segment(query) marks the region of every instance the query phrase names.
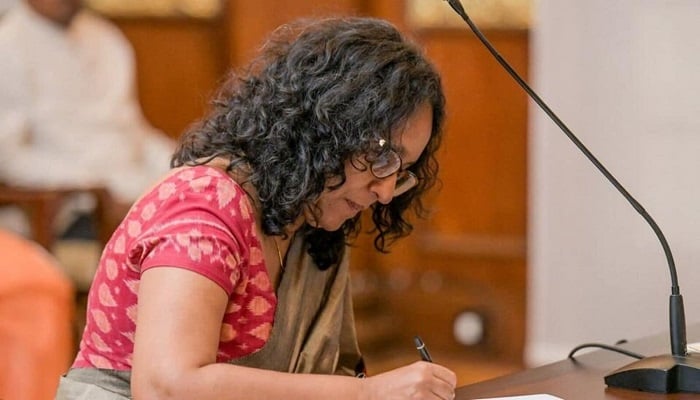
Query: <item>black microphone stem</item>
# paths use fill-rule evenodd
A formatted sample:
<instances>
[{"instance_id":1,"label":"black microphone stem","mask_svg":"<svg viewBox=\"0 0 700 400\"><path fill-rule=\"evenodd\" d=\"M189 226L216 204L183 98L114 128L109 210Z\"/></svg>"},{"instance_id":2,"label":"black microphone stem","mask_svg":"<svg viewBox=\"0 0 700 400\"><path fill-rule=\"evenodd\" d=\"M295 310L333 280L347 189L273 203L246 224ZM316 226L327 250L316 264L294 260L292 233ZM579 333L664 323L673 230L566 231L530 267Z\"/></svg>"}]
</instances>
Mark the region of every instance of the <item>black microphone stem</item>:
<instances>
[{"instance_id":1,"label":"black microphone stem","mask_svg":"<svg viewBox=\"0 0 700 400\"><path fill-rule=\"evenodd\" d=\"M676 268L672 253L664 234L651 216L642 206L620 183L594 155L587 148L566 125L530 87L490 43L466 13L459 0L446 0L455 12L466 22L477 37L497 60L526 92L609 181L644 219L649 224L659 240L664 251L670 272L671 280L670 317L672 354L678 356L686 356L687 348L683 302L678 283Z\"/></svg>"}]
</instances>

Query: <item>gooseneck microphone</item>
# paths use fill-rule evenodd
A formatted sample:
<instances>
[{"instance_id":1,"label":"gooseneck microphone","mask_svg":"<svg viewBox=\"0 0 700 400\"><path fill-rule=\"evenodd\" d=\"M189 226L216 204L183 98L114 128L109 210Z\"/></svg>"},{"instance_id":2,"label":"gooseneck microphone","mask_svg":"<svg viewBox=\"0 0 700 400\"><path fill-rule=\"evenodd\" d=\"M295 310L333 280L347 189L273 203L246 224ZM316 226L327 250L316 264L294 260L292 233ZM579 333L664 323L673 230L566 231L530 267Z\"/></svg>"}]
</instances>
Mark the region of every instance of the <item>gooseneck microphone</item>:
<instances>
[{"instance_id":1,"label":"gooseneck microphone","mask_svg":"<svg viewBox=\"0 0 700 400\"><path fill-rule=\"evenodd\" d=\"M494 57L538 105L621 194L644 219L650 226L660 242L666 257L671 277L671 291L669 307L671 355L663 355L644 358L617 370L605 377L605 383L609 386L651 392L671 393L678 392L700 393L700 356L687 353L687 342L685 316L682 296L679 288L675 263L668 243L662 231L652 217L641 205L600 162L549 107L530 87L497 51L468 16L459 0L446 0L454 11L466 22L472 31Z\"/></svg>"}]
</instances>

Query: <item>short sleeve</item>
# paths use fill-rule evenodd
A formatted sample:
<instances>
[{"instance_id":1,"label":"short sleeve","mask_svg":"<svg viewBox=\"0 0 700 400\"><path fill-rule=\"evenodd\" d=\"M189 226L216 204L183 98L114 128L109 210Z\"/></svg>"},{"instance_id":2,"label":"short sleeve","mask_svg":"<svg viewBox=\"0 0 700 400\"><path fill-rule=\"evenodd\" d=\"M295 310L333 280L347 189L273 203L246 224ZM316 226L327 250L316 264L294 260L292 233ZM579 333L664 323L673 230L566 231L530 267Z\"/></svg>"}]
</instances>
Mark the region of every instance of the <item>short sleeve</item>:
<instances>
[{"instance_id":1,"label":"short sleeve","mask_svg":"<svg viewBox=\"0 0 700 400\"><path fill-rule=\"evenodd\" d=\"M134 238L129 253L129 264L141 272L153 267L166 266L186 269L202 275L218 284L230 296L249 264L249 258L254 226L249 202L239 185L226 176L208 175L201 176L179 173L164 182L148 197L139 202L140 207L131 213L123 233Z\"/></svg>"}]
</instances>

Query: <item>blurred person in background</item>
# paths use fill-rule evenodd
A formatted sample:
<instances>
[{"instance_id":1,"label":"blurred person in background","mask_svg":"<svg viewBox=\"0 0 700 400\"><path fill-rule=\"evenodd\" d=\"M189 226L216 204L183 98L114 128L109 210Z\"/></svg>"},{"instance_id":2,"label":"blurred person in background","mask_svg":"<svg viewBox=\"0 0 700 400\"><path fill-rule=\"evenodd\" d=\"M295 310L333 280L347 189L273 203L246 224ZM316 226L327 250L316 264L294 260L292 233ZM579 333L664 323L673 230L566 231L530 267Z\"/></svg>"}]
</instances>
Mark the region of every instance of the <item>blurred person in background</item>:
<instances>
[{"instance_id":1,"label":"blurred person in background","mask_svg":"<svg viewBox=\"0 0 700 400\"><path fill-rule=\"evenodd\" d=\"M115 226L141 192L168 168L175 142L147 123L142 114L136 92L134 54L130 44L119 30L108 21L85 9L80 0L19 0L0 17L0 101L0 184L37 189L99 187L106 188L113 202L107 207L114 214ZM57 233L61 233L81 216L94 208L95 200L84 195L66 202L57 219ZM27 221L15 207L1 207L0 212L0 225L27 235Z\"/></svg>"}]
</instances>

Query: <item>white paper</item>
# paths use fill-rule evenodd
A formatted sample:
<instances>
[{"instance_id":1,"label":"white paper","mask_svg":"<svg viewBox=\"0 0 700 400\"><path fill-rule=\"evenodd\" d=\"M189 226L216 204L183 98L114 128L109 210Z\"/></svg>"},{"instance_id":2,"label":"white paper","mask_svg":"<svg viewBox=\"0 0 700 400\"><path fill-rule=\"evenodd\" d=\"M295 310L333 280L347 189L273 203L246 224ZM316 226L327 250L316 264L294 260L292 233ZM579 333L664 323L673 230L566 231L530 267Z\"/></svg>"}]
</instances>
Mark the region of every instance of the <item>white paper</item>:
<instances>
[{"instance_id":1,"label":"white paper","mask_svg":"<svg viewBox=\"0 0 700 400\"><path fill-rule=\"evenodd\" d=\"M700 342L695 342L697 343L692 343L687 345L687 348L688 352L695 353L700 353Z\"/></svg>"},{"instance_id":2,"label":"white paper","mask_svg":"<svg viewBox=\"0 0 700 400\"><path fill-rule=\"evenodd\" d=\"M476 400L564 400L564 399L554 396L547 394L536 394L534 395L529 395L515 396L505 397L491 398L473 399Z\"/></svg>"}]
</instances>

